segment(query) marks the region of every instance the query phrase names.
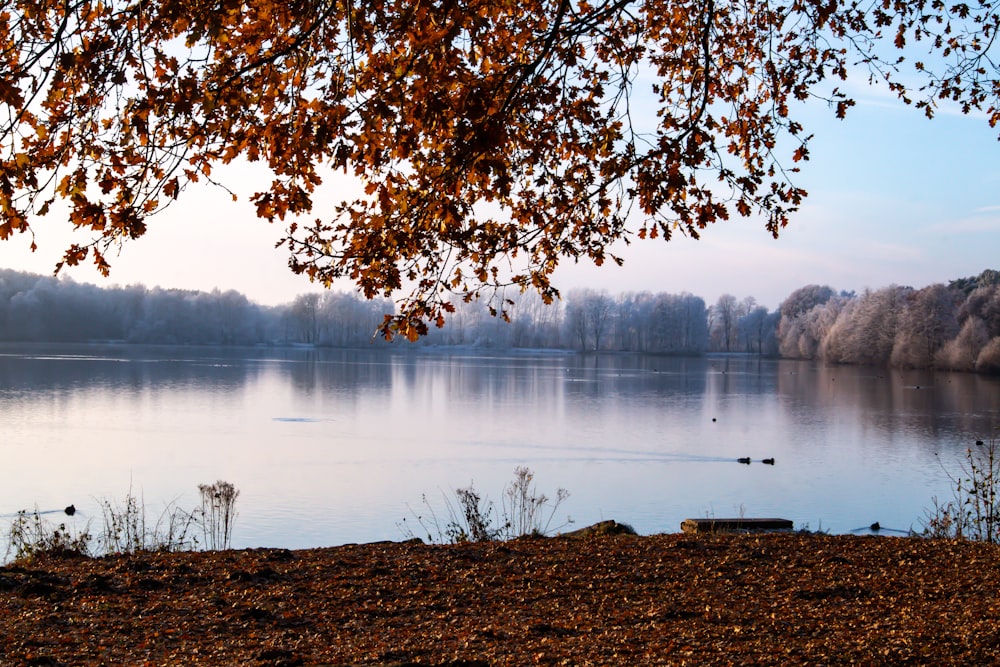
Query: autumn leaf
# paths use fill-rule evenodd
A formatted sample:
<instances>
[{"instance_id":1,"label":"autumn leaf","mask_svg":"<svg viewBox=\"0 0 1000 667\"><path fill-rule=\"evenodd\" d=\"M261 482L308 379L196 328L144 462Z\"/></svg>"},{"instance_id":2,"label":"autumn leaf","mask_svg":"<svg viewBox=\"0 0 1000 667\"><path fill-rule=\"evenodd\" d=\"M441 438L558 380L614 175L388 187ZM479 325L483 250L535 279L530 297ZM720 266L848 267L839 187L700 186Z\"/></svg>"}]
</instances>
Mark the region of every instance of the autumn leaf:
<instances>
[{"instance_id":1,"label":"autumn leaf","mask_svg":"<svg viewBox=\"0 0 1000 667\"><path fill-rule=\"evenodd\" d=\"M509 286L537 290L551 300L550 277L562 259L603 262L613 244L633 238L669 240L677 232L696 238L718 220L747 216L775 235L789 223L805 196L788 165L810 159L802 102L819 98L841 119L855 101L828 83L856 75L878 83L931 117L939 99L952 99L966 113L983 112L993 126L1000 117L1000 89L995 84L997 15L992 4L799 2L674 0L606 1L385 0L197 3L156 0L135 7L116 2L11 0L0 12L0 102L9 110L0 121L0 201L6 229L25 231L53 207L32 204L63 199L71 205L70 224L91 230L94 254L142 236L150 218L186 194L186 184L203 181L225 185L221 166L245 159L270 170L272 186L248 198L259 218L289 225L283 242L291 269L327 286L348 276L367 297L390 293L404 306L382 333L415 337L446 315L452 289L472 298ZM364 195L331 209L313 210L330 167L360 181ZM931 53L905 73L899 51L920 41ZM72 247L63 262L79 261Z\"/></svg>"}]
</instances>

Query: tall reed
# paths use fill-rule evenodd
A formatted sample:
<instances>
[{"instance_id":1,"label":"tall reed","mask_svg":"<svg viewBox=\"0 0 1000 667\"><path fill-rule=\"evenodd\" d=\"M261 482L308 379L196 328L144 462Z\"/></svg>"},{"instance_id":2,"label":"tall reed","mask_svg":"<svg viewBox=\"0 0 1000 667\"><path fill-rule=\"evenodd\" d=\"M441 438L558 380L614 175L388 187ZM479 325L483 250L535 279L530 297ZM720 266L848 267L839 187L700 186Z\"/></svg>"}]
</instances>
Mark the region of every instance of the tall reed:
<instances>
[{"instance_id":1,"label":"tall reed","mask_svg":"<svg viewBox=\"0 0 1000 667\"><path fill-rule=\"evenodd\" d=\"M199 485L201 500L202 524L206 547L211 550L229 549L231 545L233 525L237 516L235 504L240 492L231 483L220 480L211 485Z\"/></svg>"}]
</instances>

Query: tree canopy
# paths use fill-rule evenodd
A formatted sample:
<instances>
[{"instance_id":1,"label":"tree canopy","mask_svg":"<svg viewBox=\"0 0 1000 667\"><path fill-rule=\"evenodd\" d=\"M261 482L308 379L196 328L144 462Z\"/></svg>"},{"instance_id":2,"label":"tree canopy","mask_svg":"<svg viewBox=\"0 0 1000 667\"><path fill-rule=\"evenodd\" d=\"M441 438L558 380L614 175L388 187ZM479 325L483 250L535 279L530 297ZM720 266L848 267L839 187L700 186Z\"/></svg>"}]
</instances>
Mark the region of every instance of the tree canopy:
<instances>
[{"instance_id":1,"label":"tree canopy","mask_svg":"<svg viewBox=\"0 0 1000 667\"><path fill-rule=\"evenodd\" d=\"M39 215L65 215L92 240L67 248L59 267L90 259L106 274L109 249L143 235L149 220L196 181L214 181L219 166L241 161L266 163L274 179L252 198L258 217L283 223L291 270L325 284L349 277L366 297L405 295L382 331L416 337L452 310L454 299L509 285L538 291L547 302L559 295L550 276L561 260L621 261L609 249L615 241L683 233L695 237L711 223L731 216L760 217L775 236L807 194L793 180L796 163L808 159L810 134L801 121L802 101L821 97L842 118L854 102L837 86L850 75L885 83L902 99L932 116L943 100L984 114L992 126L1000 119L1000 85L994 47L1000 16L995 2L788 0L290 0L285 2L228 0L6 0L0 11L0 240L30 231ZM365 194L326 210L312 205L325 180L338 169L360 180ZM503 299L490 303L503 315Z\"/></svg>"}]
</instances>

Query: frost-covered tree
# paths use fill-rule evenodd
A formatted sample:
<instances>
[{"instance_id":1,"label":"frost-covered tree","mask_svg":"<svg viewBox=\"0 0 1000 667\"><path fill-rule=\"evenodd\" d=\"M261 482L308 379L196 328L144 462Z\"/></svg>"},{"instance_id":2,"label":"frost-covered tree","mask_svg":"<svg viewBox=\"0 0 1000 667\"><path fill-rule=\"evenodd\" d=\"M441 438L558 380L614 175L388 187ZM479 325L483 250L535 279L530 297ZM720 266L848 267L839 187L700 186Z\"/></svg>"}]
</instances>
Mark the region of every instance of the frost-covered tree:
<instances>
[{"instance_id":1,"label":"frost-covered tree","mask_svg":"<svg viewBox=\"0 0 1000 667\"><path fill-rule=\"evenodd\" d=\"M935 357L935 366L948 370L969 371L975 370L977 360L981 352L990 340L989 333L986 326L979 317L968 317L962 325L957 337L945 343Z\"/></svg>"},{"instance_id":2,"label":"frost-covered tree","mask_svg":"<svg viewBox=\"0 0 1000 667\"><path fill-rule=\"evenodd\" d=\"M901 314L890 361L895 366L922 368L932 367L936 353L945 343L956 335L959 329L956 315L960 298L960 294L942 284L933 284L910 295L906 300Z\"/></svg>"},{"instance_id":3,"label":"frost-covered tree","mask_svg":"<svg viewBox=\"0 0 1000 667\"><path fill-rule=\"evenodd\" d=\"M1000 373L1000 335L989 341L980 353L976 363L976 370L980 372L993 373Z\"/></svg>"},{"instance_id":4,"label":"frost-covered tree","mask_svg":"<svg viewBox=\"0 0 1000 667\"><path fill-rule=\"evenodd\" d=\"M795 290L784 300L779 308L781 316L778 333L780 354L785 357L796 358L812 358L816 354L819 341L815 339L815 328L802 318L815 307L823 305L833 297L835 293L831 287L812 284ZM814 314L813 319L819 314Z\"/></svg>"},{"instance_id":5,"label":"frost-covered tree","mask_svg":"<svg viewBox=\"0 0 1000 667\"><path fill-rule=\"evenodd\" d=\"M874 291L866 290L862 295L850 300L845 306L829 333L823 347L823 357L830 362L869 365L888 365L896 338L897 321L907 295L913 292L911 288L893 285Z\"/></svg>"}]
</instances>

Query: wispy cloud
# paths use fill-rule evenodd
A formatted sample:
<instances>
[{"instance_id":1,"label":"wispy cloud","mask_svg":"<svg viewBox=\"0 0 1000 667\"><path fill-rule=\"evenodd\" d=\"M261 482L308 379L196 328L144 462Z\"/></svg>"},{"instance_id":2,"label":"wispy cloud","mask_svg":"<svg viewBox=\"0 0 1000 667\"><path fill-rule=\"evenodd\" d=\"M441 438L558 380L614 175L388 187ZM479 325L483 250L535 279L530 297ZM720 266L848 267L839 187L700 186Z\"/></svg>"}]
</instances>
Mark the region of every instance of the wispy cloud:
<instances>
[{"instance_id":1,"label":"wispy cloud","mask_svg":"<svg viewBox=\"0 0 1000 667\"><path fill-rule=\"evenodd\" d=\"M989 206L975 209L973 215L940 222L926 228L927 232L952 234L967 233L987 233L1000 231L1000 206Z\"/></svg>"}]
</instances>

